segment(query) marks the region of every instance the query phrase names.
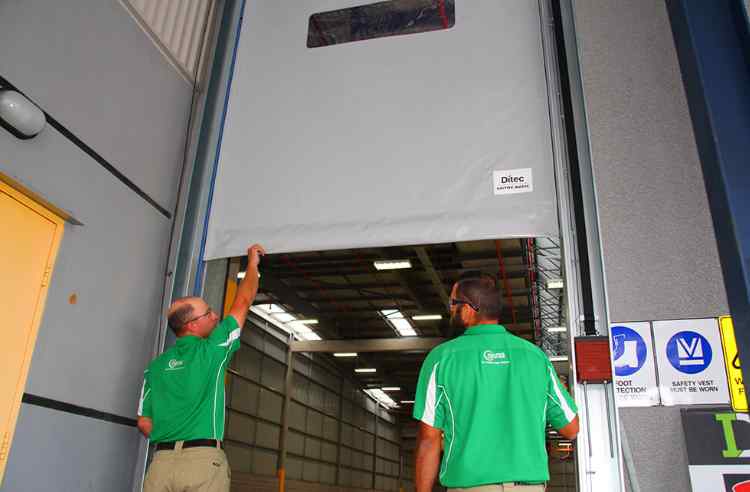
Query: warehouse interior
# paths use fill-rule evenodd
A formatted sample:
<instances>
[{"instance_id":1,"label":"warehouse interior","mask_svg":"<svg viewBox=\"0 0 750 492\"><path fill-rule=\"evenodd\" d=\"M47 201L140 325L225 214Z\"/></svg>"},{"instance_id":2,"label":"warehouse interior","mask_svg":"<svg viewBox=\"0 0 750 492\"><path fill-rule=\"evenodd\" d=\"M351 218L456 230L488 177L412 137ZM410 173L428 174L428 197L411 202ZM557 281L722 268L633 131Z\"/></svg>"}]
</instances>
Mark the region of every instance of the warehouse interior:
<instances>
[{"instance_id":1,"label":"warehouse interior","mask_svg":"<svg viewBox=\"0 0 750 492\"><path fill-rule=\"evenodd\" d=\"M413 490L416 421L410 417L418 373L428 349L395 350L387 341L402 339L425 341L425 347L459 335L451 330L446 305L452 284L466 270L480 270L496 277L503 302L502 324L513 333L542 347L549 355L563 382L567 383L569 372L569 338L564 306L564 288L560 241L556 238L519 238L410 246L354 249L266 255L260 265L261 287L242 337L242 345L228 372L226 448L237 490L273 490L278 468L284 468L289 490L318 484L389 491ZM565 492L576 490L575 445L548 429L551 482L547 490ZM229 305L236 282L244 275L245 258L211 261L209 274L224 281L206 284L209 296L217 304ZM365 348L355 352L339 348L289 351L290 342L346 341ZM286 367L290 356L294 361L288 410L284 410ZM285 419L288 426L288 436L283 439Z\"/></svg>"}]
</instances>

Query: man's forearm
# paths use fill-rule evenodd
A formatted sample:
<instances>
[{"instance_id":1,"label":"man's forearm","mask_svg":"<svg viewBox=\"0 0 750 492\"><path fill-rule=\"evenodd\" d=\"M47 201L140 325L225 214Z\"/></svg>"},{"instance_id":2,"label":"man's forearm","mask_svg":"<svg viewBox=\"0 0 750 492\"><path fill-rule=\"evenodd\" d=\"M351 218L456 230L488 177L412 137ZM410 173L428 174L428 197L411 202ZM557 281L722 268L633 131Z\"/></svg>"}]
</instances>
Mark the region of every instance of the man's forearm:
<instances>
[{"instance_id":1,"label":"man's forearm","mask_svg":"<svg viewBox=\"0 0 750 492\"><path fill-rule=\"evenodd\" d=\"M258 290L259 282L258 271L257 267L250 265L249 264L244 278L239 285L235 297L235 304L244 307L247 311L254 300Z\"/></svg>"},{"instance_id":2,"label":"man's forearm","mask_svg":"<svg viewBox=\"0 0 750 492\"><path fill-rule=\"evenodd\" d=\"M418 443L416 454L415 483L416 492L431 492L434 484L437 477L440 463L440 444L431 440L423 440Z\"/></svg>"}]
</instances>

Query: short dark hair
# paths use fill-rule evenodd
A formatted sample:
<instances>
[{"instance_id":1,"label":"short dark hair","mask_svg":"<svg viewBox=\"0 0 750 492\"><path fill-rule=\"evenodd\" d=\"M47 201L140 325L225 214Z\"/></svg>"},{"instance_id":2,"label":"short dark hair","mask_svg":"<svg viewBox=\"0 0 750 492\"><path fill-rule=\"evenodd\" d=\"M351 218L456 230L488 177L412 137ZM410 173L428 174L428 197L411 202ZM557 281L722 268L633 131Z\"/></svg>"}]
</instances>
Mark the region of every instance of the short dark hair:
<instances>
[{"instance_id":1,"label":"short dark hair","mask_svg":"<svg viewBox=\"0 0 750 492\"><path fill-rule=\"evenodd\" d=\"M502 302L496 279L491 275L477 271L469 271L462 274L456 283L456 294L458 299L463 299L472 303L478 310L477 312L481 319L492 320L499 320L502 310Z\"/></svg>"},{"instance_id":2,"label":"short dark hair","mask_svg":"<svg viewBox=\"0 0 750 492\"><path fill-rule=\"evenodd\" d=\"M176 299L173 303L173 305L177 304L168 317L168 324L171 330L178 336L179 336L184 326L193 316L194 309L191 303L187 302L180 302L190 298L187 297Z\"/></svg>"}]
</instances>

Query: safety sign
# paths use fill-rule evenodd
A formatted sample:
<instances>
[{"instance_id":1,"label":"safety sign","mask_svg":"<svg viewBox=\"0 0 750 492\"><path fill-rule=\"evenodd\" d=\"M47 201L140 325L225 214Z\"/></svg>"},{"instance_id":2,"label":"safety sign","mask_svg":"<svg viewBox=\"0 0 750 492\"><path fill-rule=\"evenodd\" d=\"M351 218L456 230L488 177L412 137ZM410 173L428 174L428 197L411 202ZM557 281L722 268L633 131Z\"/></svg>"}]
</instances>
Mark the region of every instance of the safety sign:
<instances>
[{"instance_id":1,"label":"safety sign","mask_svg":"<svg viewBox=\"0 0 750 492\"><path fill-rule=\"evenodd\" d=\"M682 409L681 413L688 458L690 480L693 492L750 492L750 451L748 447L750 440L750 417L745 413L735 413L727 407Z\"/></svg>"},{"instance_id":2,"label":"safety sign","mask_svg":"<svg viewBox=\"0 0 750 492\"><path fill-rule=\"evenodd\" d=\"M729 316L719 317L720 330L725 363L732 407L737 412L748 412L748 405L738 353L732 320Z\"/></svg>"},{"instance_id":3,"label":"safety sign","mask_svg":"<svg viewBox=\"0 0 750 492\"><path fill-rule=\"evenodd\" d=\"M656 356L661 400L664 405L695 404L711 404L728 403L729 397L717 319L694 319L687 320L653 321L654 347Z\"/></svg>"},{"instance_id":4,"label":"safety sign","mask_svg":"<svg viewBox=\"0 0 750 492\"><path fill-rule=\"evenodd\" d=\"M650 406L659 405L659 393L657 385L650 323L644 322L633 322L631 323L615 323L610 326L611 342L611 351L613 360L615 393L618 406L625 407Z\"/></svg>"}]
</instances>

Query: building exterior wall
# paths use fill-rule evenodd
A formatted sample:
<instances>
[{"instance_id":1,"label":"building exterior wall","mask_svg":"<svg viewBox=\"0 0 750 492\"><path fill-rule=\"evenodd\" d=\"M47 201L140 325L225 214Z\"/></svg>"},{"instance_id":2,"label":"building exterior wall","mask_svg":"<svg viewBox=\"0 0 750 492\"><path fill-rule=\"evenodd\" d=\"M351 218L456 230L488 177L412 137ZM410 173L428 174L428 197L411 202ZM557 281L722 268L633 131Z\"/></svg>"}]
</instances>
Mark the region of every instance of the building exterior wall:
<instances>
[{"instance_id":1,"label":"building exterior wall","mask_svg":"<svg viewBox=\"0 0 750 492\"><path fill-rule=\"evenodd\" d=\"M0 129L0 171L69 213L84 225L67 224L52 280L26 387L25 393L124 418L120 424L59 410L23 403L2 490L95 490L130 490L138 440L137 429L126 424L134 419L143 370L152 354L159 316L170 232L179 182L192 87L179 75L117 1L73 0L66 2L30 1L0 3L0 75L16 86L116 171L109 170L65 133L49 125L34 139L23 141ZM120 172L132 187L115 175Z\"/></svg>"},{"instance_id":2,"label":"building exterior wall","mask_svg":"<svg viewBox=\"0 0 750 492\"><path fill-rule=\"evenodd\" d=\"M708 201L665 2L645 0L621 1L575 0L575 21L598 207L610 322L715 317L729 312ZM655 407L620 409L621 427L631 448L635 466L637 483L643 491L690 491L685 447L678 408Z\"/></svg>"}]
</instances>

